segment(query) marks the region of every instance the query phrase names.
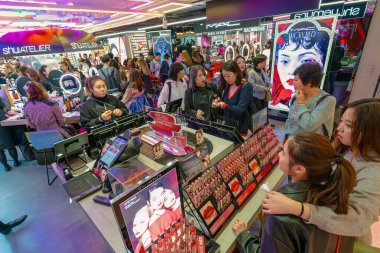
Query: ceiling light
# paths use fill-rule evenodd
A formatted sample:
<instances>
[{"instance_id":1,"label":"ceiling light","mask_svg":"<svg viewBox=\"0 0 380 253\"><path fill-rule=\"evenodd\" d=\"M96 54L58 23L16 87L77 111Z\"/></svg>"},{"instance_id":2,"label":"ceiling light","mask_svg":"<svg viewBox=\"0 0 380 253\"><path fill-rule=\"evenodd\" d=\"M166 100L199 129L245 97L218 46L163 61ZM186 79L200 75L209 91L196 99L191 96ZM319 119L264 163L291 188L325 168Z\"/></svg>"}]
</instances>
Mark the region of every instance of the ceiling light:
<instances>
[{"instance_id":1,"label":"ceiling light","mask_svg":"<svg viewBox=\"0 0 380 253\"><path fill-rule=\"evenodd\" d=\"M137 16L137 14L132 14L134 15L130 15L122 17L116 19L112 19L108 21L99 23L95 25L93 25L93 27L102 26L107 24L112 23L123 20Z\"/></svg>"},{"instance_id":2,"label":"ceiling light","mask_svg":"<svg viewBox=\"0 0 380 253\"><path fill-rule=\"evenodd\" d=\"M139 9L140 9L140 8L150 4L154 2L149 1L145 3L134 7L130 9L134 10Z\"/></svg>"},{"instance_id":3,"label":"ceiling light","mask_svg":"<svg viewBox=\"0 0 380 253\"><path fill-rule=\"evenodd\" d=\"M66 7L68 6L62 7L54 7L38 6L38 10L58 11L71 12L80 12L99 13L110 13L129 14L135 14L135 12L125 11L102 10L92 9L79 9L75 7ZM5 9L11 9L18 10L21 8L24 10L35 10L37 6L21 6L23 7L17 6L12 6L4 4L0 4L0 8ZM149 13L144 13L147 15L155 15L157 14Z\"/></svg>"},{"instance_id":4,"label":"ceiling light","mask_svg":"<svg viewBox=\"0 0 380 253\"><path fill-rule=\"evenodd\" d=\"M37 1L29 0L25 0L27 1L22 1L26 3L39 4L44 4L53 5L57 5L57 3L55 2L45 2Z\"/></svg>"},{"instance_id":5,"label":"ceiling light","mask_svg":"<svg viewBox=\"0 0 380 253\"><path fill-rule=\"evenodd\" d=\"M145 33L141 31L123 31L125 32L120 32L108 34L97 36L94 37L99 38L110 37L122 34L135 33Z\"/></svg>"},{"instance_id":6,"label":"ceiling light","mask_svg":"<svg viewBox=\"0 0 380 253\"><path fill-rule=\"evenodd\" d=\"M0 24L4 24L2 25L6 24L4 25L9 24L13 21L9 20L0 20Z\"/></svg>"},{"instance_id":7,"label":"ceiling light","mask_svg":"<svg viewBox=\"0 0 380 253\"><path fill-rule=\"evenodd\" d=\"M199 17L201 18L197 18L185 20L174 22L169 23L167 24L168 26L173 25L179 24L192 22L196 21L205 20L208 18L206 17ZM140 31L147 30L154 28L162 27L164 25L160 24L162 25L158 25L147 27L137 29Z\"/></svg>"},{"instance_id":8,"label":"ceiling light","mask_svg":"<svg viewBox=\"0 0 380 253\"><path fill-rule=\"evenodd\" d=\"M325 3L321 3L320 6L324 6L333 5L345 3L345 1L335 1L337 2Z\"/></svg>"},{"instance_id":9,"label":"ceiling light","mask_svg":"<svg viewBox=\"0 0 380 253\"><path fill-rule=\"evenodd\" d=\"M165 7L173 5L178 5L183 6L169 11L173 11L182 8L180 9L189 7L193 6L191 4L175 3L169 3L164 5L163 5L152 8L147 11L152 11L165 8ZM163 13L167 13L165 12L167 11L163 12Z\"/></svg>"},{"instance_id":10,"label":"ceiling light","mask_svg":"<svg viewBox=\"0 0 380 253\"><path fill-rule=\"evenodd\" d=\"M354 4L364 2L368 2L368 0L357 0L359 1L345 2L345 5L352 4Z\"/></svg>"}]
</instances>

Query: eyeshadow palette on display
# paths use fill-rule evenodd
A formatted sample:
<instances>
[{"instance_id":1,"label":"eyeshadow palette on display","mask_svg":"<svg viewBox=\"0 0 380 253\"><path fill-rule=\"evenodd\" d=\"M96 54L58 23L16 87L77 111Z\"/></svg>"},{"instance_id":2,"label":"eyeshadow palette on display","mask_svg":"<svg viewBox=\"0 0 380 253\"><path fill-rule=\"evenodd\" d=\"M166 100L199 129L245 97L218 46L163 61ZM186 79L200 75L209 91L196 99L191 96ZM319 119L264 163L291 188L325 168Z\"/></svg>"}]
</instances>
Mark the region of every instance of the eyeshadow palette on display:
<instances>
[{"instance_id":1,"label":"eyeshadow palette on display","mask_svg":"<svg viewBox=\"0 0 380 253\"><path fill-rule=\"evenodd\" d=\"M248 164L244 158L244 153L241 152L241 147L239 147L229 155L220 161L216 166L225 183L227 184L233 195L238 205L241 206L244 202L252 193L256 188L256 183L253 172L248 166Z\"/></svg>"},{"instance_id":2,"label":"eyeshadow palette on display","mask_svg":"<svg viewBox=\"0 0 380 253\"><path fill-rule=\"evenodd\" d=\"M217 171L216 167L212 166L205 171L199 174L199 176L190 180L188 184L183 187L183 191L191 202L208 233L211 238L222 228L226 221L236 209L233 199L232 194L223 180L221 176Z\"/></svg>"},{"instance_id":3,"label":"eyeshadow palette on display","mask_svg":"<svg viewBox=\"0 0 380 253\"><path fill-rule=\"evenodd\" d=\"M220 138L225 140L229 140L235 144L240 144L244 142L244 140L238 132L236 128L231 126L221 124L213 122L209 122L204 120L199 119L190 115L182 113L183 114L177 114L176 116L183 122L184 122L187 127L197 130L198 129L203 129L203 132Z\"/></svg>"}]
</instances>

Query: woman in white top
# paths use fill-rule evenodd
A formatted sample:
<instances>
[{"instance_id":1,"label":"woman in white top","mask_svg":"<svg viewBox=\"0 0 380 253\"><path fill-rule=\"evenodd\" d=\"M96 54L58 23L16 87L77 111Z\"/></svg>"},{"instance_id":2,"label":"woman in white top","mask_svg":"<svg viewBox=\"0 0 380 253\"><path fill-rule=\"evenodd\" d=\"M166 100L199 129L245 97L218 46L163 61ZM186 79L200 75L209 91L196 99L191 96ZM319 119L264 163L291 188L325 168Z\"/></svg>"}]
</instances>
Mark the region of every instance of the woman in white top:
<instances>
[{"instance_id":1,"label":"woman in white top","mask_svg":"<svg viewBox=\"0 0 380 253\"><path fill-rule=\"evenodd\" d=\"M165 104L166 103L174 101L179 99L184 98L185 92L187 89L187 84L185 80L185 78L184 69L181 63L177 62L176 62L171 65L169 69L168 78L164 84L164 86L159 96L157 106L159 107ZM182 109L184 104L182 100Z\"/></svg>"},{"instance_id":2,"label":"woman in white top","mask_svg":"<svg viewBox=\"0 0 380 253\"><path fill-rule=\"evenodd\" d=\"M81 58L80 60L79 58L79 62L81 66L81 71L83 75L87 78L89 77L89 72L90 66L88 66L88 65L85 61L85 59Z\"/></svg>"}]
</instances>

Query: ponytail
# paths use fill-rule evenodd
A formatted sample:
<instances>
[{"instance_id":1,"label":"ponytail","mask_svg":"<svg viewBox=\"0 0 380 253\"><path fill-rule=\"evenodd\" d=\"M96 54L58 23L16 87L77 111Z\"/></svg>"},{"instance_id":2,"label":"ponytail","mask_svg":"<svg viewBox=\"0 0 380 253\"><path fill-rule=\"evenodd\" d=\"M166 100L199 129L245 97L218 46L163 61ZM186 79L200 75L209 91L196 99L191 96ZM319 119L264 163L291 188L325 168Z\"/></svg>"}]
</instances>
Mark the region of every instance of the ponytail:
<instances>
[{"instance_id":1,"label":"ponytail","mask_svg":"<svg viewBox=\"0 0 380 253\"><path fill-rule=\"evenodd\" d=\"M331 172L329 180L321 183L320 185L312 185L308 193L307 200L306 201L318 206L326 206L332 209L335 213L340 214L347 214L348 208L348 199L349 195L352 191L356 184L356 173L350 162L339 155L336 155L336 161L331 164Z\"/></svg>"},{"instance_id":2,"label":"ponytail","mask_svg":"<svg viewBox=\"0 0 380 253\"><path fill-rule=\"evenodd\" d=\"M321 135L309 132L299 132L291 137L287 142L287 146L289 157L290 167L296 165L301 165L307 169L307 182L311 184L307 194L306 202L319 206L325 206L329 207L339 214L346 214L348 209L348 196L352 191L356 184L356 173L350 162L346 160L336 152L326 138Z\"/></svg>"}]
</instances>

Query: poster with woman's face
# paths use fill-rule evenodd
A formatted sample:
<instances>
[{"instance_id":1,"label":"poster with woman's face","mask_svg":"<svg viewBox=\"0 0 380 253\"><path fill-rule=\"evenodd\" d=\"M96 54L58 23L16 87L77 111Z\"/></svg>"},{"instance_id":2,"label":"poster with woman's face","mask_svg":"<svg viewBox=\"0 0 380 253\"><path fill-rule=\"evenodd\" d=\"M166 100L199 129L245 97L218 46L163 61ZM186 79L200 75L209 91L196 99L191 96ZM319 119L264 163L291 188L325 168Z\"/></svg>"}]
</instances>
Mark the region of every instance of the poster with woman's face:
<instances>
[{"instance_id":1,"label":"poster with woman's face","mask_svg":"<svg viewBox=\"0 0 380 253\"><path fill-rule=\"evenodd\" d=\"M273 55L272 74L271 78L273 86L272 91L272 100L269 104L270 109L284 110L287 111L291 98L295 92L293 84L294 78L294 72L297 67L305 63L312 62L320 63L325 74L328 63L332 45L336 22L336 17L321 17L323 18L306 19L302 19L279 22L276 23L275 28L274 51ZM323 89L324 77L319 88Z\"/></svg>"},{"instance_id":2,"label":"poster with woman's face","mask_svg":"<svg viewBox=\"0 0 380 253\"><path fill-rule=\"evenodd\" d=\"M151 242L158 238L168 227L182 217L183 217L177 172L176 169L172 169L164 175L134 195L124 202L120 204L121 211L134 252L140 252L140 248L147 248L150 246Z\"/></svg>"}]
</instances>

